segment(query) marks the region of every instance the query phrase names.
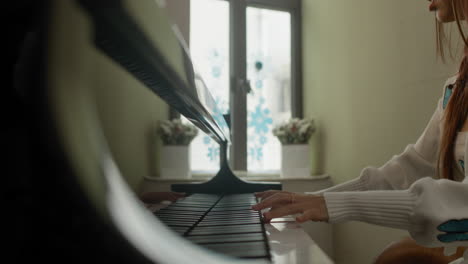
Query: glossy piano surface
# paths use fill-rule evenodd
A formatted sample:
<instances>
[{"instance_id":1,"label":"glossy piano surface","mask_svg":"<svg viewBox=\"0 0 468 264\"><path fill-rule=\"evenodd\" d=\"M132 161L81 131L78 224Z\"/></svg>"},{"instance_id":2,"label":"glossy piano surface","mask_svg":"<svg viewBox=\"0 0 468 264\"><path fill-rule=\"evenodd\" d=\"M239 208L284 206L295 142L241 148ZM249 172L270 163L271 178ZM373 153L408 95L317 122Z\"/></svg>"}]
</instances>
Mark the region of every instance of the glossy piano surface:
<instances>
[{"instance_id":1,"label":"glossy piano surface","mask_svg":"<svg viewBox=\"0 0 468 264\"><path fill-rule=\"evenodd\" d=\"M263 224L268 245L271 261L267 258L256 258L266 263L287 264L299 264L303 263L314 264L334 264L332 260L314 241L305 231L300 224L296 223L293 217L291 216L272 220L271 223ZM236 254L249 246L249 243L257 243L262 240L257 237L261 232L244 233L239 236L216 234L209 236L188 236L189 240L202 246L206 247L224 254L229 251L229 242L225 240L231 238L234 243L234 254ZM154 204L148 205L149 210L153 212L159 217L165 213L157 213L162 212L170 205L164 203L160 204ZM182 231L176 226L183 225L184 221L179 223L175 222L176 232L188 233L186 228ZM234 222L241 221L235 218L230 217L222 220ZM220 229L225 233L229 233L229 226L227 225ZM239 239L245 243L236 243L235 239ZM159 219L167 224L168 222L163 219ZM251 252L246 252L247 256L255 250ZM253 254L258 256L258 252L254 252ZM260 245L252 245L257 248ZM218 242L215 238L221 239ZM241 244L243 247L236 247ZM204 238L209 240L203 240Z\"/></svg>"},{"instance_id":2,"label":"glossy piano surface","mask_svg":"<svg viewBox=\"0 0 468 264\"><path fill-rule=\"evenodd\" d=\"M273 219L272 222L265 225L267 233L268 241L270 246L273 262L278 264L295 263L322 264L334 264L332 260L313 240L304 230L300 224L296 223L292 217Z\"/></svg>"}]
</instances>

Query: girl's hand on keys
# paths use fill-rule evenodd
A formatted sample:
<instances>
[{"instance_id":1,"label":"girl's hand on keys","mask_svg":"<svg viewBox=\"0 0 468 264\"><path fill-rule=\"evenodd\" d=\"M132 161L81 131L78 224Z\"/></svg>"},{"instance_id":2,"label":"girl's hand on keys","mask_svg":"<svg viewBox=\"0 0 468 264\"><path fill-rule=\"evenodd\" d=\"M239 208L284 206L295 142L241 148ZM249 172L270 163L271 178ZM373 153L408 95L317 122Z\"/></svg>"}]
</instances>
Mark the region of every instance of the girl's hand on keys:
<instances>
[{"instance_id":1,"label":"girl's hand on keys","mask_svg":"<svg viewBox=\"0 0 468 264\"><path fill-rule=\"evenodd\" d=\"M252 209L259 211L267 208L271 209L263 214L264 221L268 223L271 219L295 214L302 214L296 217L296 221L300 223L310 220L313 221L328 221L329 218L324 197L323 196L307 194L309 195L282 191L265 191L267 192L255 193L256 197L261 198L261 202L253 206Z\"/></svg>"}]
</instances>

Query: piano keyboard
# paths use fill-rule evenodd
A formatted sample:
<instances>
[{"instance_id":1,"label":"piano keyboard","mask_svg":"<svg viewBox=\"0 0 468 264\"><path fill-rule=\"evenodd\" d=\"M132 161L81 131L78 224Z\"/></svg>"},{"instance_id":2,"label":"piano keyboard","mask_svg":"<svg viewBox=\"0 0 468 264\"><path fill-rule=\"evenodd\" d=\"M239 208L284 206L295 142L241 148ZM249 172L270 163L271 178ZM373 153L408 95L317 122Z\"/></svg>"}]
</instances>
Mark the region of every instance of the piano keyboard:
<instances>
[{"instance_id":1,"label":"piano keyboard","mask_svg":"<svg viewBox=\"0 0 468 264\"><path fill-rule=\"evenodd\" d=\"M216 252L239 258L261 258L271 260L271 257L264 225L262 223L260 213L256 211L251 210L251 206L256 203L256 198L251 194L228 194L224 195L212 194L192 194L154 213L159 219L176 232L193 242Z\"/></svg>"}]
</instances>

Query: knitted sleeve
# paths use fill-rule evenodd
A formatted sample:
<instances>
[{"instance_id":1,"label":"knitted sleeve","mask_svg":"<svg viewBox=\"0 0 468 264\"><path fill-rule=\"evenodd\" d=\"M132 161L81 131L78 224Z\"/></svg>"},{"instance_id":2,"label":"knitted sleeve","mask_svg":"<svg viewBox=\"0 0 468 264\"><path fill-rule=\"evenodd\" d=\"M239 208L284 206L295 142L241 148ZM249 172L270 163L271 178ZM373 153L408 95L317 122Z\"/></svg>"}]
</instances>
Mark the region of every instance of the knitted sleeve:
<instances>
[{"instance_id":1,"label":"knitted sleeve","mask_svg":"<svg viewBox=\"0 0 468 264\"><path fill-rule=\"evenodd\" d=\"M424 178L417 181L406 190L392 191L335 192L328 192L324 193L329 215L329 222L334 223L355 220L390 227L408 230L417 243L427 247L468 246L468 181L456 182L443 179L437 180L430 178Z\"/></svg>"},{"instance_id":2,"label":"knitted sleeve","mask_svg":"<svg viewBox=\"0 0 468 264\"><path fill-rule=\"evenodd\" d=\"M367 167L363 169L359 177L350 181L343 183L321 191L307 194L322 194L326 192L356 191L379 190L403 190L408 188L417 180L428 176L433 177L435 174L435 164L436 166L440 134L440 124L442 116L442 99L440 99L437 108L424 131L415 144L409 144L402 153L393 157L382 166L378 168L374 167Z\"/></svg>"}]
</instances>

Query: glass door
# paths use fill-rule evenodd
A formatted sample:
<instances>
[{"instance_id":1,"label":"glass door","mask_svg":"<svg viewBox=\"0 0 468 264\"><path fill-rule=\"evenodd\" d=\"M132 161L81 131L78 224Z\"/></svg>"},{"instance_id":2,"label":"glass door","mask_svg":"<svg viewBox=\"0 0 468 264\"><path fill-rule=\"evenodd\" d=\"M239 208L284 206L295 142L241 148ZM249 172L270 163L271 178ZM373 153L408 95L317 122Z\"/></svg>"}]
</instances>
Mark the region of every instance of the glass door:
<instances>
[{"instance_id":1,"label":"glass door","mask_svg":"<svg viewBox=\"0 0 468 264\"><path fill-rule=\"evenodd\" d=\"M191 0L190 5L190 49L191 55L194 65L202 76L208 88L212 94L218 107L223 115L229 113L229 85L230 67L229 10L229 2L218 0ZM200 132L191 144L191 166L192 171L217 171L219 168L219 146L212 138Z\"/></svg>"},{"instance_id":2,"label":"glass door","mask_svg":"<svg viewBox=\"0 0 468 264\"><path fill-rule=\"evenodd\" d=\"M247 95L247 127L248 171L279 171L281 162L281 145L272 132L273 127L291 117L291 14L287 12L254 7L247 7L246 19L247 37L247 77L250 81L252 92Z\"/></svg>"}]
</instances>

